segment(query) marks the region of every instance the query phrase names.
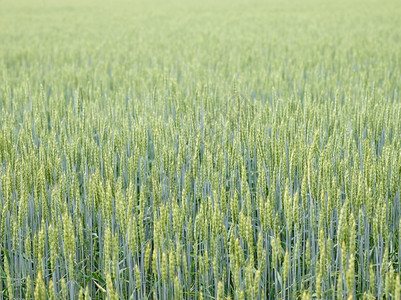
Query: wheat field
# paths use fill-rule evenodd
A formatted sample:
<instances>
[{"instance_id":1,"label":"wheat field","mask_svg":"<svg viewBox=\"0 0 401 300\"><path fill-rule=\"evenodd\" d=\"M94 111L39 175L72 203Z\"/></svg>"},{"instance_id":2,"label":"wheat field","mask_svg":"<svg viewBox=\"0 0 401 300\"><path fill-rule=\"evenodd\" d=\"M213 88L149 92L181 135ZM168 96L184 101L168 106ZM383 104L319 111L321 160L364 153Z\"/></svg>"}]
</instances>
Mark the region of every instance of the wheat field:
<instances>
[{"instance_id":1,"label":"wheat field","mask_svg":"<svg viewBox=\"0 0 401 300\"><path fill-rule=\"evenodd\" d=\"M373 1L206 0L134 1L1 0L0 5L0 299L393 299L401 299L401 202L401 4L396 0Z\"/></svg>"}]
</instances>

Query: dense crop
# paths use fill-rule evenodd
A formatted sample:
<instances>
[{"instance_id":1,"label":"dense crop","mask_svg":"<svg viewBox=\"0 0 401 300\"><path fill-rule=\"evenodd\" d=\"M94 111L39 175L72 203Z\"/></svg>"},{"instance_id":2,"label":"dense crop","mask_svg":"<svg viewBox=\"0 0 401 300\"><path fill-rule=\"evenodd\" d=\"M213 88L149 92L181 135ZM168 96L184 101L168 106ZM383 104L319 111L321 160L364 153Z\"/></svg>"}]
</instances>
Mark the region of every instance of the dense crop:
<instances>
[{"instance_id":1,"label":"dense crop","mask_svg":"<svg viewBox=\"0 0 401 300\"><path fill-rule=\"evenodd\" d=\"M401 13L397 1L264 2L260 1L175 1L158 3L41 1L0 2L0 298L5 299L114 299L143 298L166 299L295 299L341 299L372 298L401 299L401 199Z\"/></svg>"}]
</instances>

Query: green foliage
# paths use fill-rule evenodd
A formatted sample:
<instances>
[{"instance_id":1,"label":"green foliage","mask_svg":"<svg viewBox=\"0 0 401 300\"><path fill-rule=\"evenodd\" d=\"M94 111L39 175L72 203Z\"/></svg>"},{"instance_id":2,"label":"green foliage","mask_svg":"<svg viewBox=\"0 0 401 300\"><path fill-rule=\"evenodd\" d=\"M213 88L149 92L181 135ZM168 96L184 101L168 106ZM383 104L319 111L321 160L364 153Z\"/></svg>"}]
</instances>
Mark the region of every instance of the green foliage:
<instances>
[{"instance_id":1,"label":"green foliage","mask_svg":"<svg viewBox=\"0 0 401 300\"><path fill-rule=\"evenodd\" d=\"M401 20L397 1L271 1L247 0L146 2L142 1L7 1L1 3L0 21L0 298L9 299L264 299L325 298L335 299L400 299L401 243L400 189L401 185L401 46Z\"/></svg>"}]
</instances>

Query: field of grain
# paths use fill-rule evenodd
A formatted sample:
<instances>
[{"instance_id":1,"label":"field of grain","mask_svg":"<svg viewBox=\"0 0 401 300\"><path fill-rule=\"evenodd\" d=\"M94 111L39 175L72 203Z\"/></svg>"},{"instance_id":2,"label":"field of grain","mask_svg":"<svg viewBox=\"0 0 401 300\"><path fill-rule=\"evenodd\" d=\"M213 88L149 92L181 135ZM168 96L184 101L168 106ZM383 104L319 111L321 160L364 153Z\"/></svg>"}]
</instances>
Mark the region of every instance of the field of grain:
<instances>
[{"instance_id":1,"label":"field of grain","mask_svg":"<svg viewBox=\"0 0 401 300\"><path fill-rule=\"evenodd\" d=\"M398 0L370 1L208 0L134 1L1 0L0 5L0 299L401 299L401 249L401 5Z\"/></svg>"}]
</instances>

